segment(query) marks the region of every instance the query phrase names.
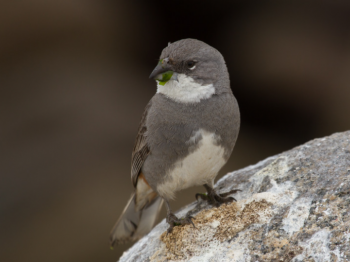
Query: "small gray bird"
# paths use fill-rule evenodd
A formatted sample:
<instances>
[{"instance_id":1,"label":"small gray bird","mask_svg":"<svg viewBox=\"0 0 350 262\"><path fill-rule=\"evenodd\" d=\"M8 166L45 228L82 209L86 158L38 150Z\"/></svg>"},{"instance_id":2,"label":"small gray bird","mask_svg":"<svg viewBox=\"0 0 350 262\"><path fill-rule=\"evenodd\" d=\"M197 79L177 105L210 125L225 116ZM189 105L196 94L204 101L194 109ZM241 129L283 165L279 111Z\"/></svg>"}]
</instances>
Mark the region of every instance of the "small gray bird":
<instances>
[{"instance_id":1,"label":"small gray bird","mask_svg":"<svg viewBox=\"0 0 350 262\"><path fill-rule=\"evenodd\" d=\"M166 221L170 226L167 232L171 232L175 225L192 223L190 216L180 219L173 214L168 201L174 199L176 192L192 186L204 185L208 193L195 195L216 206L236 199L227 196L236 192L236 190L223 194L217 194L213 188L215 177L231 155L239 132L240 122L240 114L238 104L231 90L229 76L223 56L214 48L201 41L193 39L184 39L168 45L162 52L158 64L150 76L157 80L157 91L146 107L142 117L132 154L131 177L135 191L124 210L121 216L113 228L110 237L111 245L123 243L140 238L152 229L162 204L165 200L167 211Z\"/></svg>"}]
</instances>

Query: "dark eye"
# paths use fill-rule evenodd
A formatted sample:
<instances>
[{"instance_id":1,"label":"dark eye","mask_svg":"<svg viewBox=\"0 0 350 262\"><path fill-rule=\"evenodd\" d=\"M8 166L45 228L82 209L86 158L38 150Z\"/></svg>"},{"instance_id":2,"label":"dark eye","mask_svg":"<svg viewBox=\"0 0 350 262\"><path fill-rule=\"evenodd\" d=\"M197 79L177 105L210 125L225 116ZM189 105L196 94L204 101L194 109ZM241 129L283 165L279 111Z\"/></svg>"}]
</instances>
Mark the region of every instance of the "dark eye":
<instances>
[{"instance_id":1,"label":"dark eye","mask_svg":"<svg viewBox=\"0 0 350 262\"><path fill-rule=\"evenodd\" d=\"M191 70L193 70L195 67L196 62L194 61L187 61L186 66L187 64L187 67Z\"/></svg>"}]
</instances>

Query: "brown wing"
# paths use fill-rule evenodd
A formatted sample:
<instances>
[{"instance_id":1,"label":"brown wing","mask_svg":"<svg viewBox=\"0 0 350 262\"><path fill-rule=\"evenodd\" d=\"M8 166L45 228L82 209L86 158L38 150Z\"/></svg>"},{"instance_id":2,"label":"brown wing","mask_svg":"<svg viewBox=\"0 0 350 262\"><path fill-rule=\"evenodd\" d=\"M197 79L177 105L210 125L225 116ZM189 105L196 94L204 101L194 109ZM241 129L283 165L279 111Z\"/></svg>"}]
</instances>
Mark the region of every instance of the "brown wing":
<instances>
[{"instance_id":1,"label":"brown wing","mask_svg":"<svg viewBox=\"0 0 350 262\"><path fill-rule=\"evenodd\" d=\"M134 187L136 187L138 175L139 175L141 168L150 151L146 141L146 134L145 134L147 130L146 125L146 120L149 109L151 106L151 100L147 105L143 114L139 128L132 154L131 171L131 177Z\"/></svg>"}]
</instances>

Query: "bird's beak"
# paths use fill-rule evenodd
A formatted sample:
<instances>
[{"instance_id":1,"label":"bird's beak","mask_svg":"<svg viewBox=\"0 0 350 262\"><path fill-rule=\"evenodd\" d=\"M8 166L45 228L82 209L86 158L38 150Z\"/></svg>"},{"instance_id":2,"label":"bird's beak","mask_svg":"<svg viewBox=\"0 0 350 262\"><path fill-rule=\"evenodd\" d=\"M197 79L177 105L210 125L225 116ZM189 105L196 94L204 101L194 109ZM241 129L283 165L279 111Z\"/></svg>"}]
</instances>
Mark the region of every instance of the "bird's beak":
<instances>
[{"instance_id":1,"label":"bird's beak","mask_svg":"<svg viewBox=\"0 0 350 262\"><path fill-rule=\"evenodd\" d=\"M151 74L149 78L152 78L158 81L158 84L163 85L170 80L174 80L178 81L178 77L177 79L178 74L174 72L168 64L168 58L167 58L160 60L158 64Z\"/></svg>"},{"instance_id":2,"label":"bird's beak","mask_svg":"<svg viewBox=\"0 0 350 262\"><path fill-rule=\"evenodd\" d=\"M165 65L160 62L155 68L152 72L150 76L149 77L149 78L159 80L162 78L162 74L169 71L172 71L168 69L171 69L166 65Z\"/></svg>"}]
</instances>

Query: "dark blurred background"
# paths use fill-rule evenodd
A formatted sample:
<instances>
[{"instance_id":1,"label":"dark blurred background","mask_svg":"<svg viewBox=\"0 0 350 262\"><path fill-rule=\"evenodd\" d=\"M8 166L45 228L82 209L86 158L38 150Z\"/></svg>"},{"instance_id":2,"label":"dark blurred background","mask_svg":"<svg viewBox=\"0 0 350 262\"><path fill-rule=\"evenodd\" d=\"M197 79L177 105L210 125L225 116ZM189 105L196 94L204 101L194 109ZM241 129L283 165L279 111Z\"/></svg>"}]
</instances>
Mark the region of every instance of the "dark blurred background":
<instances>
[{"instance_id":1,"label":"dark blurred background","mask_svg":"<svg viewBox=\"0 0 350 262\"><path fill-rule=\"evenodd\" d=\"M161 51L168 43L185 38L197 38L217 48L225 58L230 72L232 88L241 108L242 123L240 135L232 157L220 176L296 146L315 138L350 129L350 5L345 1L162 1L63 0L58 1L29 0L25 1L1 1L0 6L0 201L0 247L1 261L54 262L116 261L130 245L121 246L110 251L108 239L110 230L120 214L133 189L130 180L130 161L132 148L143 109L156 90L155 82L147 78L155 66ZM194 194L203 188L192 188L181 193L172 205L175 210L194 200Z\"/></svg>"}]
</instances>

